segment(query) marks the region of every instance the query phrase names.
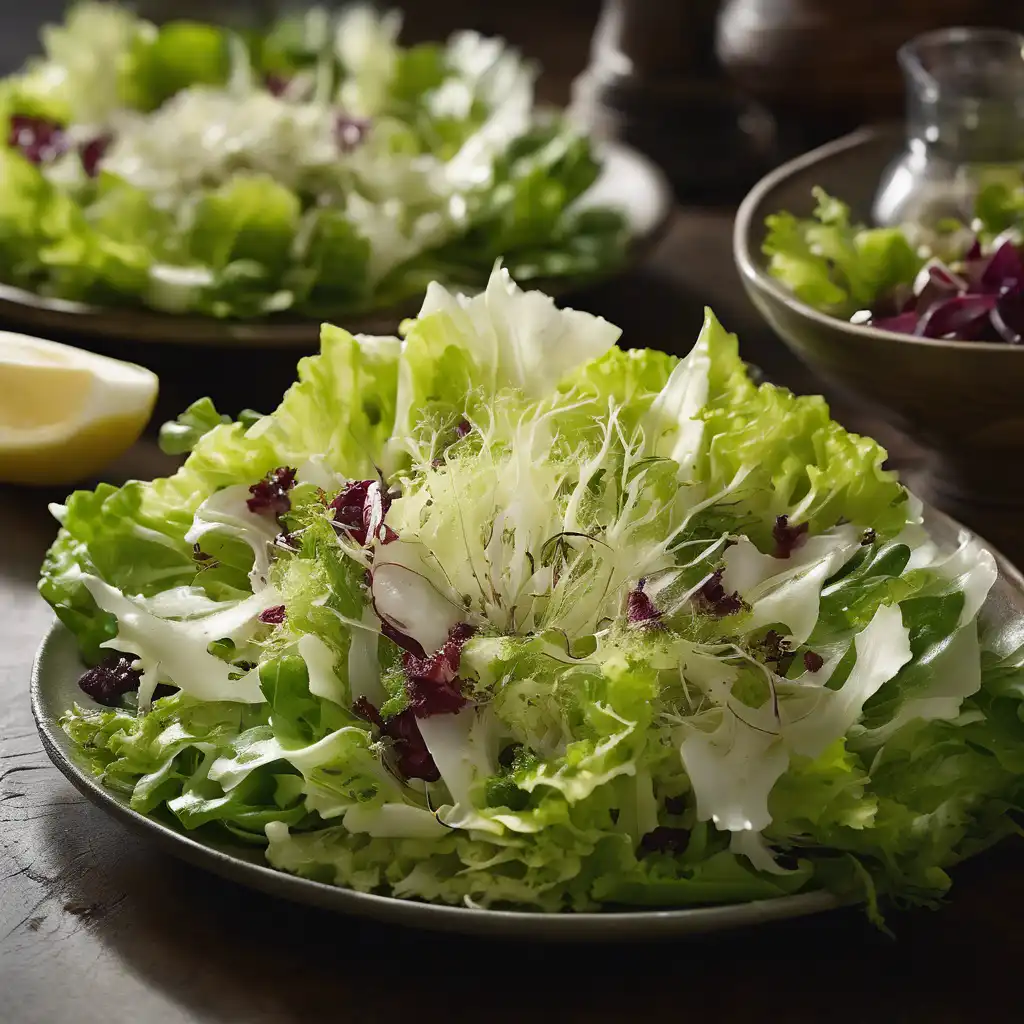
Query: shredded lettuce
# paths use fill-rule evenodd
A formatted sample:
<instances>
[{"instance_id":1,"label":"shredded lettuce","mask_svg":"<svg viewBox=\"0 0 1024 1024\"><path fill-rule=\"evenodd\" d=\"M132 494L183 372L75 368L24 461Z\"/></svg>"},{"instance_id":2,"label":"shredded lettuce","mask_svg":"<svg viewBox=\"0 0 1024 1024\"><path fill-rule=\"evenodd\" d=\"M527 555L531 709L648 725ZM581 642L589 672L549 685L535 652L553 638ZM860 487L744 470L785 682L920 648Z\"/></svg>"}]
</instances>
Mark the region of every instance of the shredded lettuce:
<instances>
[{"instance_id":1,"label":"shredded lettuce","mask_svg":"<svg viewBox=\"0 0 1024 1024\"><path fill-rule=\"evenodd\" d=\"M831 422L825 402L750 382L736 345L711 312L686 358L616 348L616 327L525 291L499 266L482 294L469 300L432 284L420 315L404 326L404 339L355 337L332 325L275 412L234 422L198 401L166 433L167 444L189 455L172 478L76 493L54 511L62 526L39 585L92 664L124 652L138 676L138 690L107 709L87 702L68 710L63 725L102 778L146 814L163 807L186 828L220 829L265 849L269 864L314 879L409 899L554 910L731 903L827 888L842 897L932 902L949 888L949 867L1012 831L1024 759L1024 658L986 649L982 627L995 560L971 538L946 551L927 536L919 504L884 467L885 451Z\"/></svg>"},{"instance_id":2,"label":"shredded lettuce","mask_svg":"<svg viewBox=\"0 0 1024 1024\"><path fill-rule=\"evenodd\" d=\"M400 14L359 6L332 13L318 7L246 36L203 22L171 21L158 27L116 4L78 0L62 24L43 29L44 55L0 82L0 126L7 142L0 150L0 278L56 298L237 318L258 318L283 312L319 319L408 303L433 279L469 289L481 288L498 256L521 278L590 278L618 265L629 234L620 211L576 203L598 176L599 162L592 144L563 118L534 110L534 68L506 43L466 30L442 44L399 45Z\"/></svg>"}]
</instances>

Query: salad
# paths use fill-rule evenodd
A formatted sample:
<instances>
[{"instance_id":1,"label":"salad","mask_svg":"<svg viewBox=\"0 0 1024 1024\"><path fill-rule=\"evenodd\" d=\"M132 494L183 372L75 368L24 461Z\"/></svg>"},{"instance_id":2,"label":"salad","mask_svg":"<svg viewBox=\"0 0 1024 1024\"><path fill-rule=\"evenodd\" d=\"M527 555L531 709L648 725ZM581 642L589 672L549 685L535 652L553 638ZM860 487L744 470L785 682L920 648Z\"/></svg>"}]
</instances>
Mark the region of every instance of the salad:
<instances>
[{"instance_id":1,"label":"salad","mask_svg":"<svg viewBox=\"0 0 1024 1024\"><path fill-rule=\"evenodd\" d=\"M167 433L172 444L192 450L173 477L75 492L53 511L61 530L43 565L40 591L77 639L89 668L62 725L99 777L141 813L170 815L186 830L215 830L263 849L271 866L324 882L421 901L553 911L740 902L823 888L874 903L878 894L929 903L948 889L947 867L1017 829L1008 813L1024 796L1024 678L1019 655L984 650L978 617L998 573L993 556L966 535L954 550L939 549L922 526L921 506L883 466L885 450L831 422L824 400L750 382L733 337L709 313L688 356L617 348L618 328L519 287L498 267L483 293L467 299L433 283L400 340L323 327L321 352L300 362L297 380L273 414L224 423L207 400L195 404Z\"/></svg>"},{"instance_id":2,"label":"salad","mask_svg":"<svg viewBox=\"0 0 1024 1024\"><path fill-rule=\"evenodd\" d=\"M278 21L263 33L240 33L202 23L176 21L157 27L115 4L83 1L71 9L64 25L43 28L44 56L0 82L0 177L0 280L55 298L230 318L258 318L280 313L319 319L397 305L421 294L431 279L481 288L499 255L520 279L589 278L614 268L623 258L629 233L623 215L581 199L599 173L591 143L559 116L534 109L534 69L501 40L458 32L445 44L398 45L401 15L356 6L334 14L320 8Z\"/></svg>"},{"instance_id":3,"label":"salad","mask_svg":"<svg viewBox=\"0 0 1024 1024\"><path fill-rule=\"evenodd\" d=\"M863 325L929 339L1021 343L1024 338L1024 184L993 179L980 190L970 227L951 219L926 230L917 224L896 228L868 228L851 220L850 207L819 189L814 190L817 205L811 218L798 219L786 211L767 217L768 233L762 250L769 258L768 271L803 301L821 311Z\"/></svg>"}]
</instances>

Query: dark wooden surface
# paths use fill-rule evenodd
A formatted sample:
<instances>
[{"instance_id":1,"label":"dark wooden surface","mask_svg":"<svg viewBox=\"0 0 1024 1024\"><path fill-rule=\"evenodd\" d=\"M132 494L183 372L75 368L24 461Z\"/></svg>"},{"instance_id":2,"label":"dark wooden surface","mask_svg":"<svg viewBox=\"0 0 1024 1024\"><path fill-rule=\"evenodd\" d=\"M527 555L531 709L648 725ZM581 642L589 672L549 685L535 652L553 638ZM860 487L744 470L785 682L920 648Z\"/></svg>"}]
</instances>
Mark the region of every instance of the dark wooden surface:
<instances>
[{"instance_id":1,"label":"dark wooden surface","mask_svg":"<svg viewBox=\"0 0 1024 1024\"><path fill-rule=\"evenodd\" d=\"M63 494L0 487L0 1020L8 1024L169 1024L229 1022L276 1024L297 1021L653 1021L693 1014L722 1021L859 1022L967 1021L1002 1000L1020 1008L1017 962L1024 895L1021 850L1011 845L958 872L951 902L943 910L894 915L895 942L879 934L854 910L736 935L633 948L551 948L431 936L387 929L280 903L214 878L156 852L85 801L45 759L29 712L28 677L33 653L51 615L34 590L39 564L55 529L45 505ZM646 268L588 298L588 305L625 326L625 343L683 350L693 342L705 301L742 337L745 355L774 378L803 391L816 385L760 325L742 293L729 255L730 212L683 211ZM165 472L170 464L145 440L110 472L111 479ZM878 430L842 404L836 411L851 427ZM913 465L914 450L895 445L898 465Z\"/></svg>"}]
</instances>

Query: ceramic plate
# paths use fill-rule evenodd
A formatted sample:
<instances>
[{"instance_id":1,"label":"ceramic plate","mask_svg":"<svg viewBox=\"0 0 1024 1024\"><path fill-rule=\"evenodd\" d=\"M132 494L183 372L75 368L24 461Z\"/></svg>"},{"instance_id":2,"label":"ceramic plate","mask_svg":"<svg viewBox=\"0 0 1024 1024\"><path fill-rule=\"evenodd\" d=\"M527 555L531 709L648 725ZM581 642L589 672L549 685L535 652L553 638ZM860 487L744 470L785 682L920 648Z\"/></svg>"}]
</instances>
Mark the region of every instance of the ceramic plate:
<instances>
[{"instance_id":1,"label":"ceramic plate","mask_svg":"<svg viewBox=\"0 0 1024 1024\"><path fill-rule=\"evenodd\" d=\"M31 688L32 710L45 748L52 761L87 798L135 831L151 839L168 852L209 871L273 895L330 910L418 928L472 934L560 941L621 941L657 939L750 926L834 909L838 904L830 894L817 892L743 904L685 909L612 911L561 915L440 906L356 892L282 873L267 866L259 850L202 835L186 834L164 820L144 816L130 809L127 797L103 787L79 761L74 746L58 724L61 714L75 702L88 703L76 683L83 669L72 634L56 623L43 641L33 666ZM1000 574L980 616L986 645L1002 654L1016 648L1024 639L1024 577L995 551ZM926 523L936 541L954 545L964 528L941 513L926 508Z\"/></svg>"},{"instance_id":2,"label":"ceramic plate","mask_svg":"<svg viewBox=\"0 0 1024 1024\"><path fill-rule=\"evenodd\" d=\"M89 337L168 344L236 344L247 347L316 347L321 320L229 321L206 317L169 315L140 308L125 309L109 308L41 296L11 285L0 283L0 317L9 325L37 333L57 332ZM662 172L643 155L621 144L609 142L600 147L604 162L601 173L594 185L577 202L579 206L607 205L619 208L625 216L631 232L626 267L638 263L662 235L672 208L672 192ZM418 298L405 306L341 318L352 333L393 334L403 318L415 315L420 304ZM532 282L528 285L560 298L595 281L566 278Z\"/></svg>"}]
</instances>

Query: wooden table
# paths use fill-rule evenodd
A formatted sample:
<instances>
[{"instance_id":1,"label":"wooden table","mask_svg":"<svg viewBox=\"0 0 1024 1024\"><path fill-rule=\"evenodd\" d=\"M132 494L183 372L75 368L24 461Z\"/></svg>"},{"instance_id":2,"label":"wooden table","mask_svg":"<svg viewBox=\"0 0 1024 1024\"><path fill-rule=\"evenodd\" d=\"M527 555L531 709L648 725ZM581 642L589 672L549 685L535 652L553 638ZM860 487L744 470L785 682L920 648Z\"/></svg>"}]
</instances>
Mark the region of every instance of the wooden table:
<instances>
[{"instance_id":1,"label":"wooden table","mask_svg":"<svg viewBox=\"0 0 1024 1024\"><path fill-rule=\"evenodd\" d=\"M28 678L33 652L51 617L35 590L38 567L55 528L45 506L64 494L0 488L0 1020L8 1024L146 1024L377 1021L660 1021L697 1014L714 1021L942 1022L974 1019L988 1006L1022 1006L1017 966L1024 893L1021 848L1011 844L958 872L952 902L942 911L892 915L896 943L875 931L856 910L750 932L646 947L592 948L520 946L396 931L277 902L176 862L125 831L77 794L43 755L29 711ZM814 381L765 330L744 298L729 255L729 212L689 211L681 214L645 268L586 298L588 306L625 326L625 344L685 350L695 338L705 301L741 336L745 357L794 390L817 390ZM112 479L166 472L169 463L147 439L108 474ZM880 430L847 404L837 413L851 428ZM919 456L905 443L893 445L897 465L913 468ZM1005 1011L994 1020L1017 1019Z\"/></svg>"}]
</instances>

